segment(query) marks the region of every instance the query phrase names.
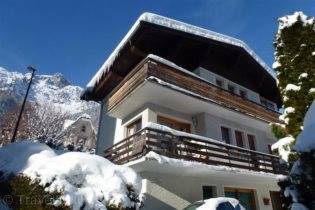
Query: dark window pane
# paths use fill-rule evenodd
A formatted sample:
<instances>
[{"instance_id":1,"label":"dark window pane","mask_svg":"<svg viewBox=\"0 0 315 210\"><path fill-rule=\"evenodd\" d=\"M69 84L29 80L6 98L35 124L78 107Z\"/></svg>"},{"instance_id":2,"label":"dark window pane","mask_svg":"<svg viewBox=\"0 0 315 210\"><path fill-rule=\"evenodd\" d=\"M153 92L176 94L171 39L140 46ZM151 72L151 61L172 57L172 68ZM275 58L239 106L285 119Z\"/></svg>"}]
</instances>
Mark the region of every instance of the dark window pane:
<instances>
[{"instance_id":1,"label":"dark window pane","mask_svg":"<svg viewBox=\"0 0 315 210\"><path fill-rule=\"evenodd\" d=\"M242 132L238 131L235 131L235 135L236 141L237 146L242 147L244 147L243 138Z\"/></svg>"},{"instance_id":2,"label":"dark window pane","mask_svg":"<svg viewBox=\"0 0 315 210\"><path fill-rule=\"evenodd\" d=\"M240 96L245 99L246 97L247 99L247 94L245 90L240 90Z\"/></svg>"},{"instance_id":3,"label":"dark window pane","mask_svg":"<svg viewBox=\"0 0 315 210\"><path fill-rule=\"evenodd\" d=\"M255 137L252 135L248 134L248 139L249 149L252 150L256 150L255 141Z\"/></svg>"},{"instance_id":4,"label":"dark window pane","mask_svg":"<svg viewBox=\"0 0 315 210\"><path fill-rule=\"evenodd\" d=\"M223 81L219 79L216 79L216 85L222 88L223 88Z\"/></svg>"},{"instance_id":5,"label":"dark window pane","mask_svg":"<svg viewBox=\"0 0 315 210\"><path fill-rule=\"evenodd\" d=\"M232 85L228 85L228 90L233 93L235 93L235 87Z\"/></svg>"},{"instance_id":6,"label":"dark window pane","mask_svg":"<svg viewBox=\"0 0 315 210\"><path fill-rule=\"evenodd\" d=\"M221 127L221 132L222 140L229 144L230 144L230 132L229 128L223 127Z\"/></svg>"},{"instance_id":7,"label":"dark window pane","mask_svg":"<svg viewBox=\"0 0 315 210\"><path fill-rule=\"evenodd\" d=\"M202 186L203 194L203 200L211 198L215 197L214 196L214 187L212 186Z\"/></svg>"}]
</instances>

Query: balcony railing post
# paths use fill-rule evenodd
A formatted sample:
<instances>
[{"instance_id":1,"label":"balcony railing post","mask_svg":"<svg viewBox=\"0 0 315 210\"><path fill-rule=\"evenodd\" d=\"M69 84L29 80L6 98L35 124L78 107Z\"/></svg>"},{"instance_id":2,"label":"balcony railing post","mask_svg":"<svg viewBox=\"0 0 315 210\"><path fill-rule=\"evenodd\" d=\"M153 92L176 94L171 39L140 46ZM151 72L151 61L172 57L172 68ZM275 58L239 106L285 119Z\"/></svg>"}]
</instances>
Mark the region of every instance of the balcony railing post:
<instances>
[{"instance_id":1,"label":"balcony railing post","mask_svg":"<svg viewBox=\"0 0 315 210\"><path fill-rule=\"evenodd\" d=\"M168 132L152 128L145 128L115 144L110 148L106 149L104 156L110 160L118 164L122 164L134 160L134 159L144 155L149 151L154 151L161 155L193 161L203 162L207 164L222 165L251 170L273 172L282 172L282 169L277 165L278 158L275 156L262 153L241 148L218 142L205 140L192 136L181 136Z\"/></svg>"}]
</instances>

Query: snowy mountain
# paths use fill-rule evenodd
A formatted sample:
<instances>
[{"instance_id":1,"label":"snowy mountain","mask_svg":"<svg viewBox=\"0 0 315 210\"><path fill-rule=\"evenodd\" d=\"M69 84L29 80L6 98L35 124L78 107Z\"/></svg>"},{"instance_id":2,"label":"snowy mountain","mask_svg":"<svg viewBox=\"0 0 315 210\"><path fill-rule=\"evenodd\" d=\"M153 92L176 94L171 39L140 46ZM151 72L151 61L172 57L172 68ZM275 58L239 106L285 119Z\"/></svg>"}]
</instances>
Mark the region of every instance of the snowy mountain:
<instances>
[{"instance_id":1,"label":"snowy mountain","mask_svg":"<svg viewBox=\"0 0 315 210\"><path fill-rule=\"evenodd\" d=\"M27 100L31 102L45 103L49 103L63 112L71 115L71 118L76 118L83 113L87 113L92 117L92 121L96 124L99 112L99 105L94 102L81 101L80 96L82 89L81 87L72 85L62 74L58 73L52 75L37 75L35 74L29 95ZM30 76L30 73L24 74L17 72L12 72L0 67L0 120L8 110L8 109L22 103L27 87Z\"/></svg>"}]
</instances>

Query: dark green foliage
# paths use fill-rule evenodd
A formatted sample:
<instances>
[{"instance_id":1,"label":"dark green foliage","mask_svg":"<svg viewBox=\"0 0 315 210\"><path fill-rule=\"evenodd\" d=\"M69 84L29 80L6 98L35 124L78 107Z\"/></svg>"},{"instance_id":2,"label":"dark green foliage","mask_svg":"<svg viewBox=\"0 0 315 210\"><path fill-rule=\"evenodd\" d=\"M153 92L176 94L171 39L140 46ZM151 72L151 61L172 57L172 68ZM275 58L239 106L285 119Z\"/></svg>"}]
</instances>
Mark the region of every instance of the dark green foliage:
<instances>
[{"instance_id":1,"label":"dark green foliage","mask_svg":"<svg viewBox=\"0 0 315 210\"><path fill-rule=\"evenodd\" d=\"M0 181L0 199L4 200L8 199L8 204L12 209L35 210L52 210L50 209L59 210L70 210L71 208L63 203L60 206L56 207L52 205L52 202L61 196L62 193L57 192L51 193L45 191L43 186L39 185L39 181L32 182L30 178L26 176L22 175L16 176L12 175ZM138 197L131 186L127 186L128 192L128 198L136 204L140 204ZM121 206L107 205L107 210L136 210L136 207L124 208ZM1 171L0 176L1 178Z\"/></svg>"},{"instance_id":2,"label":"dark green foliage","mask_svg":"<svg viewBox=\"0 0 315 210\"><path fill-rule=\"evenodd\" d=\"M58 207L52 206L52 201L60 196L60 193L55 192L55 193L44 192L44 187L40 186L38 182L31 182L31 179L23 175L13 176L15 175L11 175L2 180L1 178L0 184L1 188L0 193L0 198L7 202L7 203L12 209L35 210L33 209L40 210L47 210L51 209L60 210L69 210L71 209L63 204Z\"/></svg>"},{"instance_id":3,"label":"dark green foliage","mask_svg":"<svg viewBox=\"0 0 315 210\"><path fill-rule=\"evenodd\" d=\"M286 129L277 124L271 124L271 128L274 135L277 139L280 139L286 137L287 133L286 134Z\"/></svg>"},{"instance_id":4,"label":"dark green foliage","mask_svg":"<svg viewBox=\"0 0 315 210\"><path fill-rule=\"evenodd\" d=\"M11 178L6 181L1 182L1 186L3 183L7 188L7 192L3 195L10 197L11 203L10 201L9 205L12 209L35 210L33 209L40 210L47 210L51 209L60 210L70 210L70 207L66 206L62 203L59 207L55 207L52 205L52 201L59 197L61 194L57 192L51 193L45 191L43 186L40 186L38 181L32 182L31 179L23 175L19 175Z\"/></svg>"},{"instance_id":5,"label":"dark green foliage","mask_svg":"<svg viewBox=\"0 0 315 210\"><path fill-rule=\"evenodd\" d=\"M296 138L300 132L304 117L307 110L310 105L315 98L315 94L309 92L310 89L315 87L315 55L312 54L315 52L315 37L314 22L311 24L306 24L301 19L290 26L282 29L277 35L274 45L276 49L276 59L281 65L276 68L278 81L279 81L278 86L282 95L284 108L291 107L295 109L294 113L290 113L286 116L290 119L286 125L286 133ZM293 84L301 87L299 91L286 91L285 89L288 84ZM303 73L308 73L307 78L299 77Z\"/></svg>"},{"instance_id":6,"label":"dark green foliage","mask_svg":"<svg viewBox=\"0 0 315 210\"><path fill-rule=\"evenodd\" d=\"M280 19L279 30L274 45L276 49L276 61L281 65L276 65L278 84L283 100L284 111L289 107L294 108L294 112L284 113L285 124L285 129L278 125L272 125L272 130L277 138L282 138L286 136L291 136L296 139L301 130L306 112L315 98L315 93L310 91L311 88L315 88L315 21L310 21L303 13L295 13L290 19L297 17L297 21L286 25L286 17ZM292 152L289 156L288 162L291 169L290 175L287 179L277 182L281 189L282 195L284 198L284 191L289 189L295 191L298 195L295 202L301 203L310 209L315 209L315 156L314 151L309 153L300 153ZM284 208L290 209L293 202L292 196L289 196L284 199ZM285 89L289 83L299 87L299 90L291 90Z\"/></svg>"}]
</instances>

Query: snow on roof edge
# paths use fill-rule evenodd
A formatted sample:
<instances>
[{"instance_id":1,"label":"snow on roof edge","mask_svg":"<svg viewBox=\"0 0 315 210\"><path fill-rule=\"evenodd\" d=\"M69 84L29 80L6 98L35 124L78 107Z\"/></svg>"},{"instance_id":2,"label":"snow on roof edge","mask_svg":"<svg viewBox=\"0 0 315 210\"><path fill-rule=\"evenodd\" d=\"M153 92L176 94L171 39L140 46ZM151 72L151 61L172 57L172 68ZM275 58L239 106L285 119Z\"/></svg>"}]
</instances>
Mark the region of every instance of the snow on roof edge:
<instances>
[{"instance_id":1,"label":"snow on roof edge","mask_svg":"<svg viewBox=\"0 0 315 210\"><path fill-rule=\"evenodd\" d=\"M238 39L206 29L186 23L166 17L149 12L145 12L140 16L134 24L114 50L107 59L94 76L87 85L85 89L90 89L94 87L98 83L104 73L105 75L109 68L113 63L115 59L119 54L119 52L124 45L126 44L129 39L134 33L139 26L141 21L143 21L162 26L183 32L192 34L210 39L222 42L236 46L241 47L249 53L275 80L276 76L276 73L246 44L242 41Z\"/></svg>"}]
</instances>

